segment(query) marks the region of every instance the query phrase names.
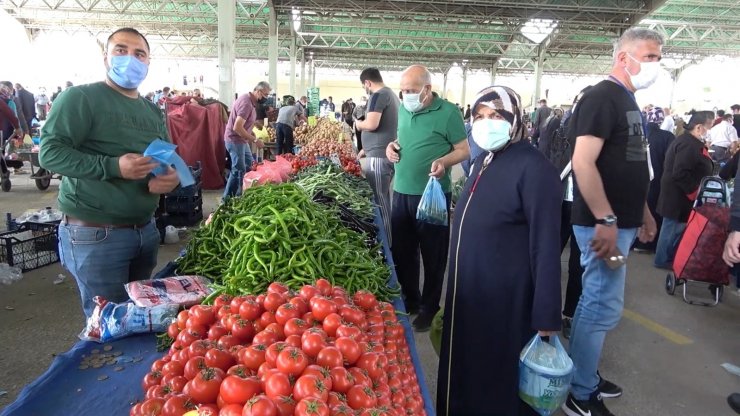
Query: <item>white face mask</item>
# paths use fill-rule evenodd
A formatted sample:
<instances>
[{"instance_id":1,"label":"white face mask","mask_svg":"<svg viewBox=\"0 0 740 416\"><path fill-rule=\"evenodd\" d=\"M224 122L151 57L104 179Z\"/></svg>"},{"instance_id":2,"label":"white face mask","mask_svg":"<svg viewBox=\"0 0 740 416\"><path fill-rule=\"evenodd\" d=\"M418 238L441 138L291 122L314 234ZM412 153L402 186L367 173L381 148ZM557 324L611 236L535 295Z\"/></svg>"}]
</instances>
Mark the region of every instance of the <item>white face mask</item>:
<instances>
[{"instance_id":1,"label":"white face mask","mask_svg":"<svg viewBox=\"0 0 740 416\"><path fill-rule=\"evenodd\" d=\"M472 134L474 142L480 147L485 150L494 151L501 149L511 140L510 131L512 126L507 120L491 119L487 118L474 121L472 128Z\"/></svg>"},{"instance_id":2,"label":"white face mask","mask_svg":"<svg viewBox=\"0 0 740 416\"><path fill-rule=\"evenodd\" d=\"M420 111L423 107L422 101L420 97L424 90L423 89L418 93L413 94L411 93L403 93L403 104L406 109L410 112L414 113Z\"/></svg>"},{"instance_id":3,"label":"white face mask","mask_svg":"<svg viewBox=\"0 0 740 416\"><path fill-rule=\"evenodd\" d=\"M660 68L660 62L640 62L628 53L629 57L640 65L640 71L634 75L630 74L625 66L625 71L629 76L632 84L636 90L647 88L653 84L658 79Z\"/></svg>"}]
</instances>

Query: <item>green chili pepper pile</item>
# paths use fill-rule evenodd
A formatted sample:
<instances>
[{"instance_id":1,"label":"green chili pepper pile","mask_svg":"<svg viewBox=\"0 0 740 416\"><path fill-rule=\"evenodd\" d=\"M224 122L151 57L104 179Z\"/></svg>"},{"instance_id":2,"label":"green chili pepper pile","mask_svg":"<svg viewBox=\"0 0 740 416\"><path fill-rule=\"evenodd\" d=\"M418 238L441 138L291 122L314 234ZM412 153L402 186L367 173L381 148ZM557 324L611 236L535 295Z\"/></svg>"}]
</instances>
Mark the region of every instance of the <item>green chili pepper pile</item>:
<instances>
[{"instance_id":1,"label":"green chili pepper pile","mask_svg":"<svg viewBox=\"0 0 740 416\"><path fill-rule=\"evenodd\" d=\"M373 192L365 179L345 173L342 169L330 162L323 162L315 166L310 167L299 173L295 179L295 183L302 187L310 195L314 195L320 192L327 196L334 198L337 202L349 208L362 218L370 219L374 217L375 206L372 202Z\"/></svg>"},{"instance_id":2,"label":"green chili pepper pile","mask_svg":"<svg viewBox=\"0 0 740 416\"><path fill-rule=\"evenodd\" d=\"M211 223L200 228L188 244L185 256L178 260L178 273L183 274L197 274L213 279L218 290L233 294L263 293L271 282L281 282L296 290L302 286L323 277L335 284L342 286L352 293L360 289L369 290L385 301L399 295L398 289L386 286L391 271L383 261L379 245L373 249L367 249L365 235L344 227L340 222L336 210L313 202L307 193L295 183L268 185L247 189L241 197L232 198L223 204L214 212Z\"/></svg>"}]
</instances>

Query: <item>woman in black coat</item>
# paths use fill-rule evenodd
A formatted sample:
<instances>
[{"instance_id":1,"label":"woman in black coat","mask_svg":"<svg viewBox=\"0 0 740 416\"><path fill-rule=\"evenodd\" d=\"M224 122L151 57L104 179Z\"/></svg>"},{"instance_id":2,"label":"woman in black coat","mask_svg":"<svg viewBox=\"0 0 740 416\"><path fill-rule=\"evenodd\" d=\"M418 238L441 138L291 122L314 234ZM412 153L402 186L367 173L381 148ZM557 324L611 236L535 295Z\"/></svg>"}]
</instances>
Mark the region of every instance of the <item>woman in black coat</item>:
<instances>
[{"instance_id":1,"label":"woman in black coat","mask_svg":"<svg viewBox=\"0 0 740 416\"><path fill-rule=\"evenodd\" d=\"M548 335L560 329L560 211L563 192L556 168L537 150L526 142L519 96L507 87L492 86L479 93L472 108L473 125L472 134L474 140L484 151L476 159L457 206L451 232L451 243L437 394L437 415L466 415L509 416L538 415L518 397L519 374L518 361L521 350L535 334Z\"/></svg>"},{"instance_id":2,"label":"woman in black coat","mask_svg":"<svg viewBox=\"0 0 740 416\"><path fill-rule=\"evenodd\" d=\"M709 111L701 111L695 113L691 118L684 133L673 142L667 150L661 182L661 189L657 207L658 213L664 217L656 250L655 267L671 269L678 243L685 228L702 179L712 174L713 164L703 140L711 128L713 120L713 113Z\"/></svg>"}]
</instances>

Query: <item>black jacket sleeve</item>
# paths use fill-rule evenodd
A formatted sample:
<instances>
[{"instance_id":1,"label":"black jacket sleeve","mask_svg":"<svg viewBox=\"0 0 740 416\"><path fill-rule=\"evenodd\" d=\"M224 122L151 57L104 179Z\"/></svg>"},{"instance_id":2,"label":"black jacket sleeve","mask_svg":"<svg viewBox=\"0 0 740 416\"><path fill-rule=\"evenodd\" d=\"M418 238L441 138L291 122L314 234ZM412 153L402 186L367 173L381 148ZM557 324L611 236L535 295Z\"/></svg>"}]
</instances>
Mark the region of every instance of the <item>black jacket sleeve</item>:
<instances>
[{"instance_id":1,"label":"black jacket sleeve","mask_svg":"<svg viewBox=\"0 0 740 416\"><path fill-rule=\"evenodd\" d=\"M740 159L740 152L738 152L732 157L733 158L722 167L719 172L719 176L724 180L729 180L734 177L737 172L738 168L738 163Z\"/></svg>"}]
</instances>

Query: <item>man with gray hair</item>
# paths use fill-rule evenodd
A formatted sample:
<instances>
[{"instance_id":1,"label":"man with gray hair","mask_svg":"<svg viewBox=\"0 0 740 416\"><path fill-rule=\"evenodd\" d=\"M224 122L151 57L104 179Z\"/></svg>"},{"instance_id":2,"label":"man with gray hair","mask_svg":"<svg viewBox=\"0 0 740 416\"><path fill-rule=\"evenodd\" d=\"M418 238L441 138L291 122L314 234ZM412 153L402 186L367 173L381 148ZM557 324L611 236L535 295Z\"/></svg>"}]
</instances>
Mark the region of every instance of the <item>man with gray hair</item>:
<instances>
[{"instance_id":1,"label":"man with gray hair","mask_svg":"<svg viewBox=\"0 0 740 416\"><path fill-rule=\"evenodd\" d=\"M244 174L251 169L253 158L249 145L255 142L259 148L263 146L262 141L257 139L253 133L253 125L257 118L256 107L259 101L267 98L272 90L269 82L261 81L255 87L252 92L239 96L234 103L225 129L224 138L226 145L226 149L231 159L231 169L223 195L223 199L235 196L241 195L242 188L241 184Z\"/></svg>"},{"instance_id":2,"label":"man with gray hair","mask_svg":"<svg viewBox=\"0 0 740 416\"><path fill-rule=\"evenodd\" d=\"M400 88L403 95L403 103L398 112L398 139L389 143L385 149L386 156L395 166L391 220L393 242L392 252L407 311L412 314L419 313L413 324L418 333L429 330L433 318L438 310L446 270L449 241L449 225L436 225L417 220L416 213L427 183L431 175L439 180L446 197L448 211L451 199L451 170L453 166L469 158L469 149L462 114L457 107L432 92L431 73L422 65L412 65L402 73ZM419 291L420 253L422 258L425 274L423 292Z\"/></svg>"},{"instance_id":3,"label":"man with gray hair","mask_svg":"<svg viewBox=\"0 0 740 416\"><path fill-rule=\"evenodd\" d=\"M633 28L626 31L615 45L612 70L607 80L602 81L585 93L571 119L568 133L575 145L572 161L575 188L571 219L576 240L581 251L581 263L584 269L582 279L583 289L572 324L570 350L575 369L571 392L561 409L569 416L613 416L604 404L602 397L618 397L623 393L620 387L600 377L598 367L606 334L618 324L623 310L627 260L630 248L637 236L643 242L653 241L656 233L656 225L646 202L650 178L645 121L635 99L634 91L651 86L658 77L663 37L650 29Z\"/></svg>"}]
</instances>

